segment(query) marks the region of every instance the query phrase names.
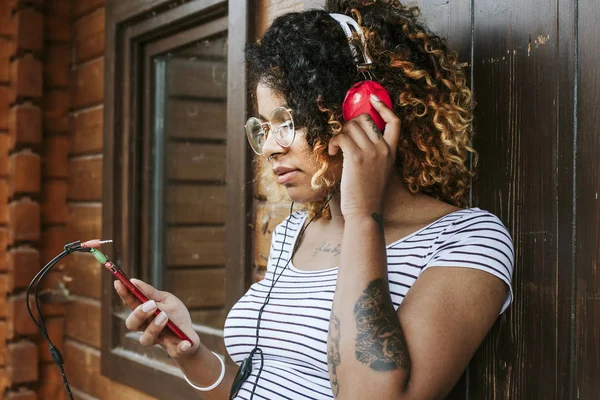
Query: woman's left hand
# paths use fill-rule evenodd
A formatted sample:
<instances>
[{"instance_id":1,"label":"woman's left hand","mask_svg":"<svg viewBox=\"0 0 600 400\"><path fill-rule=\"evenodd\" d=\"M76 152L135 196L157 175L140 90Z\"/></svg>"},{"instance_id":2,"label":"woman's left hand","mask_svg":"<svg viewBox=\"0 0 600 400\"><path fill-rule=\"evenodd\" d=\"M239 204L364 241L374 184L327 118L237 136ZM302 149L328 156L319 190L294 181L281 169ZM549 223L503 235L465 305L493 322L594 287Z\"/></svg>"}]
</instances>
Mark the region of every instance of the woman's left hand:
<instances>
[{"instance_id":1,"label":"woman's left hand","mask_svg":"<svg viewBox=\"0 0 600 400\"><path fill-rule=\"evenodd\" d=\"M400 135L401 123L395 113L382 102L372 96L370 100L372 105L386 123L383 135L368 114L363 114L347 122L344 126L343 132L331 139L328 150L330 156L334 156L340 148L343 153L343 168L340 187L341 209L344 219L353 216L370 216L375 213L382 215L384 194L396 157L396 151Z\"/></svg>"}]
</instances>

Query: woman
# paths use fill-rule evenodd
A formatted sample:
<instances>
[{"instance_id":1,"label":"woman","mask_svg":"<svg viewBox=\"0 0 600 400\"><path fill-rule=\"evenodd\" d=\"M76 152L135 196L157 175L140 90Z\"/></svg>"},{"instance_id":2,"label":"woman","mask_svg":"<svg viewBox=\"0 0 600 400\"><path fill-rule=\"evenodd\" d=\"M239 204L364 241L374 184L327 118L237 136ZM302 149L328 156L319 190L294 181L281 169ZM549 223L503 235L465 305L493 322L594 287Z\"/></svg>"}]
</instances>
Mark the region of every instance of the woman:
<instances>
[{"instance_id":1,"label":"woman","mask_svg":"<svg viewBox=\"0 0 600 400\"><path fill-rule=\"evenodd\" d=\"M275 20L260 42L247 47L247 63L261 119L249 119L246 129L253 149L271 163L269 174L303 210L294 212L274 230L266 278L252 287L230 312L225 325L225 342L230 356L241 366L239 370L225 369L222 361L201 343L192 328L188 311L174 295L156 290L142 281L135 282L153 301L140 305L117 280L114 288L133 311L126 323L130 330L144 330L139 342L145 345L161 344L180 366L189 383L201 391L204 399L226 399L230 396L241 399L441 399L451 390L498 316L512 301L510 285L514 257L510 236L496 216L476 208L464 209L472 173L467 164L477 156L470 146L471 96L458 62L441 38L429 34L417 18L418 10L401 5L399 1L359 1L341 0L328 3L329 12L350 16L360 23L366 42L366 53L355 53L339 23L328 12L315 10L286 14ZM348 88L370 76L388 90L394 106L390 109L375 95L368 100L386 124L382 133L367 113L343 122L341 105ZM194 346L163 330L168 317L192 338ZM152 320L157 305L164 312Z\"/></svg>"}]
</instances>

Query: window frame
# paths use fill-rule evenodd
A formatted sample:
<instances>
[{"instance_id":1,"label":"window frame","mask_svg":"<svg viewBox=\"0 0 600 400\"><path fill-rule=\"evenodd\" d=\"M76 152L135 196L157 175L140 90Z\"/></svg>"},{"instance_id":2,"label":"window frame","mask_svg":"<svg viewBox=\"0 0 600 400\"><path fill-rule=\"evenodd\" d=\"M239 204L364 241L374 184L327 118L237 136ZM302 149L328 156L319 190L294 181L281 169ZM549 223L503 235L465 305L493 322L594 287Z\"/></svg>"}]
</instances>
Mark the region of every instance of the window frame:
<instances>
[{"instance_id":1,"label":"window frame","mask_svg":"<svg viewBox=\"0 0 600 400\"><path fill-rule=\"evenodd\" d=\"M247 92L245 70L238 67L243 64L243 49L250 31L249 13L251 0L240 1L230 8L225 0L142 0L132 1L106 0L105 91L104 106L103 198L102 225L103 237L116 240L104 249L128 275L134 275L135 250L141 239L135 236L133 226L138 223L131 206L139 203L139 185L145 172L135 170L142 155L133 144L140 137L145 140L148 132L143 132L148 113L143 111L151 95L140 91L140 87L148 87L148 57L144 57L144 47L152 42L179 35L179 41L184 40L185 31L193 32L202 23L210 24L225 16L228 35L227 140L227 165L226 276L226 301L225 307L228 311L248 288L251 278L250 270L252 249L251 220L252 212L251 155L241 128L245 121L247 106ZM182 384L181 376L174 367L143 357L157 351L150 349L137 352L125 349L119 345L126 332L123 321L125 313L115 311L121 304L113 289L112 276L102 272L102 316L101 373L108 378L160 398L185 399L196 395L191 387ZM207 328L198 330L203 344L224 353L222 331Z\"/></svg>"}]
</instances>

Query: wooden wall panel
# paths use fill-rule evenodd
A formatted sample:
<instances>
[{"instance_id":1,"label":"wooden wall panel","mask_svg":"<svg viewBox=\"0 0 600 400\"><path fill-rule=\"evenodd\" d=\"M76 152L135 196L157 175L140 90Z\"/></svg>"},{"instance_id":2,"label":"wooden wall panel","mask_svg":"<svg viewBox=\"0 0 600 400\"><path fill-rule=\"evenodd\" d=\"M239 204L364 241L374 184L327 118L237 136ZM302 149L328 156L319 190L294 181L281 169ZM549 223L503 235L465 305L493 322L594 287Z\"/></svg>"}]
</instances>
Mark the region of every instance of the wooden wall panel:
<instances>
[{"instance_id":1,"label":"wooden wall panel","mask_svg":"<svg viewBox=\"0 0 600 400\"><path fill-rule=\"evenodd\" d=\"M173 266L220 266L225 264L225 229L222 227L175 227L167 229L167 244L166 249L167 253L168 267Z\"/></svg>"},{"instance_id":2,"label":"wooden wall panel","mask_svg":"<svg viewBox=\"0 0 600 400\"><path fill-rule=\"evenodd\" d=\"M225 299L225 268L211 269L186 269L168 270L166 274L166 290L173 292L184 302L189 309L195 309L205 307L219 307L224 305Z\"/></svg>"},{"instance_id":3,"label":"wooden wall panel","mask_svg":"<svg viewBox=\"0 0 600 400\"><path fill-rule=\"evenodd\" d=\"M168 153L172 156L167 159L167 175L169 179L179 180L196 181L200 180L209 181L224 181L226 174L226 145L216 145L189 143L179 143L177 142L168 144Z\"/></svg>"},{"instance_id":4,"label":"wooden wall panel","mask_svg":"<svg viewBox=\"0 0 600 400\"><path fill-rule=\"evenodd\" d=\"M226 108L224 103L219 101L210 102L192 99L183 99L171 98L167 103L166 108L165 129L171 138L184 139L217 139L224 140L226 137Z\"/></svg>"},{"instance_id":5,"label":"wooden wall panel","mask_svg":"<svg viewBox=\"0 0 600 400\"><path fill-rule=\"evenodd\" d=\"M176 184L170 184L166 195L167 199L167 224L221 224L225 223L226 213L226 186L203 186L192 184Z\"/></svg>"},{"instance_id":6,"label":"wooden wall panel","mask_svg":"<svg viewBox=\"0 0 600 400\"><path fill-rule=\"evenodd\" d=\"M576 393L578 398L587 399L597 398L600 393L600 341L600 277L597 266L600 261L600 205L598 198L600 186L600 76L598 69L600 58L597 49L600 32L600 11L596 0L579 0L579 24L578 28L579 50L578 114L577 149L576 234L577 242L575 257L577 261L576 277L577 289L574 294L576 299L576 332L575 345L576 357L574 385L577 389Z\"/></svg>"},{"instance_id":7,"label":"wooden wall panel","mask_svg":"<svg viewBox=\"0 0 600 400\"><path fill-rule=\"evenodd\" d=\"M475 125L475 146L480 152L480 175L473 188L473 204L497 214L507 226L515 244L514 302L500 324L482 347L471 366L470 398L520 398L534 392L538 398L555 399L554 386L539 383L553 381L556 376L556 237L556 167L557 83L558 71L552 62L556 59L557 37L556 26L557 10L545 1L511 1L502 2L476 2L474 12L474 90L477 103Z\"/></svg>"}]
</instances>

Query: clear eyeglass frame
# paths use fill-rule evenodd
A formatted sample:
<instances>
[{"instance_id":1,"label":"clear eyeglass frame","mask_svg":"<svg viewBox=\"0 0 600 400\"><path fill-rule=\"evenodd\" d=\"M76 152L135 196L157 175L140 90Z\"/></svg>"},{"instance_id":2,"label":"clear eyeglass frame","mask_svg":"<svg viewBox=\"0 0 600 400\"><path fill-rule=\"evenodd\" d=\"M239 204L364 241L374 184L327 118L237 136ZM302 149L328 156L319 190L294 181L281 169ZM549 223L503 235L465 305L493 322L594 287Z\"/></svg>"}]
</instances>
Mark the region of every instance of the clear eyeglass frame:
<instances>
[{"instance_id":1,"label":"clear eyeglass frame","mask_svg":"<svg viewBox=\"0 0 600 400\"><path fill-rule=\"evenodd\" d=\"M269 135L272 134L277 143L281 146L286 148L291 146L295 138L295 130L293 118L291 113L291 109L282 106L274 109L271 113L267 121L262 121L255 117L250 117L245 124L245 130L250 146L257 155L263 155L263 147Z\"/></svg>"}]
</instances>

